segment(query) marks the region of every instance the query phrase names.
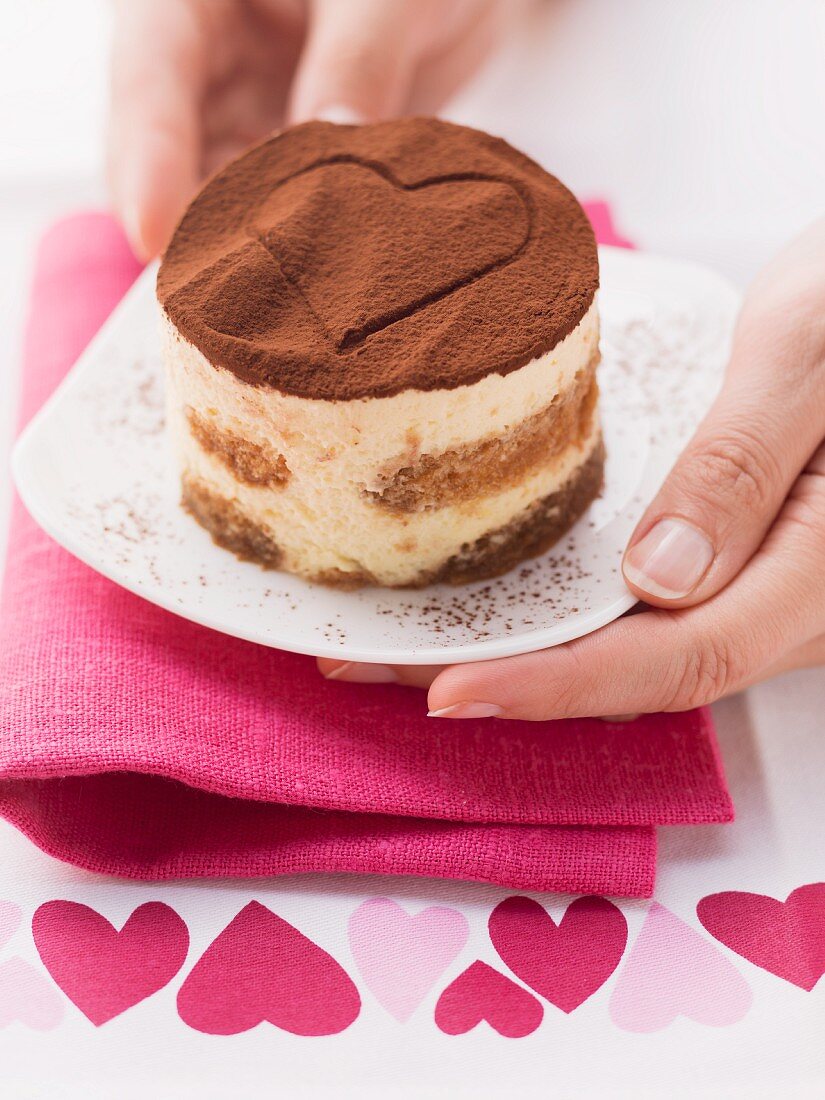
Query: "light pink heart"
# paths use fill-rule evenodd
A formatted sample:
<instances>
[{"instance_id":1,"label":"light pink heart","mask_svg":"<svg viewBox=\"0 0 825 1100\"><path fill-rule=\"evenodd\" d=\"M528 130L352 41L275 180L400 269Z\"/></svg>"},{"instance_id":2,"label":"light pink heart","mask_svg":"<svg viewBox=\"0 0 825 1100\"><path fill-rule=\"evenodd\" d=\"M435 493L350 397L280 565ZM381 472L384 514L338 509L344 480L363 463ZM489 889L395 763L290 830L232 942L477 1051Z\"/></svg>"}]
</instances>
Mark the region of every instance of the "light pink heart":
<instances>
[{"instance_id":1,"label":"light pink heart","mask_svg":"<svg viewBox=\"0 0 825 1100\"><path fill-rule=\"evenodd\" d=\"M16 904L6 900L0 899L0 947L3 947L11 938L20 924L22 919L22 909Z\"/></svg>"},{"instance_id":2,"label":"light pink heart","mask_svg":"<svg viewBox=\"0 0 825 1100\"><path fill-rule=\"evenodd\" d=\"M616 1025L626 1031L645 1033L664 1029L680 1015L705 1025L719 1027L735 1024L745 1016L752 1004L752 993L747 983L729 959L711 942L663 906L654 902L620 972L610 1000L610 1015Z\"/></svg>"},{"instance_id":3,"label":"light pink heart","mask_svg":"<svg viewBox=\"0 0 825 1100\"><path fill-rule=\"evenodd\" d=\"M444 971L459 954L467 942L469 931L467 920L462 913L450 908L434 905L413 916L389 898L373 898L363 903L352 915L349 922L349 940L355 961L366 984L380 1004L401 1023L408 1019Z\"/></svg>"},{"instance_id":4,"label":"light pink heart","mask_svg":"<svg viewBox=\"0 0 825 1100\"><path fill-rule=\"evenodd\" d=\"M64 1008L61 998L49 981L30 964L18 955L0 963L0 1030L17 1020L30 1028L43 1031L50 1030L57 1026L63 1018Z\"/></svg>"}]
</instances>

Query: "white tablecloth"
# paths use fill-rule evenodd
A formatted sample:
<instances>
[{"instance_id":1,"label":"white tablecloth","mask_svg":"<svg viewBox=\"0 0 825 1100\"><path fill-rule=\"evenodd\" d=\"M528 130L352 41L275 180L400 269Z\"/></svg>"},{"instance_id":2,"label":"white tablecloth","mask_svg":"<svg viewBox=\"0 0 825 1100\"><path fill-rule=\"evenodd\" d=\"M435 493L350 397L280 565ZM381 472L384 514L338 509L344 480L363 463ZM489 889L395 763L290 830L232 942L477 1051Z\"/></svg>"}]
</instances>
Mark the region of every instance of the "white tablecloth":
<instances>
[{"instance_id":1,"label":"white tablecloth","mask_svg":"<svg viewBox=\"0 0 825 1100\"><path fill-rule=\"evenodd\" d=\"M743 1095L821 1096L825 1071L825 983L809 993L718 945L700 966L704 945L714 944L696 917L696 902L717 891L751 891L783 899L795 888L825 879L825 674L820 670L786 676L714 708L738 820L729 827L662 831L657 901L686 925L665 944L665 960L634 952L643 924L652 920L649 904L619 902L629 924L629 946L616 973L570 1016L546 1004L543 1025L526 1039L504 1039L482 1024L465 1036L446 1036L434 1025L434 1006L443 988L477 957L507 973L486 935L486 917L507 892L453 883L324 877L270 881L148 886L98 879L50 860L5 824L0 829L0 958L0 1079L3 1096L256 1096ZM450 116L502 133L567 181L583 197L609 197L621 230L645 248L708 262L743 283L777 244L821 211L825 194L823 7L814 0L665 3L651 0L575 0L546 6L451 109ZM105 12L94 2L20 4L0 3L7 31L0 56L0 223L3 232L0 308L0 453L10 445L13 383L27 271L33 240L53 214L98 197ZM187 1027L175 1013L175 992L210 941L251 898L264 903L334 955L355 979L364 1004L358 1021L341 1035L322 1039L297 1038L266 1023L235 1037L206 1036ZM119 927L137 905L164 900L186 921L192 939L187 961L167 987L97 1029L47 978L30 933L36 907L59 898L88 904ZM458 910L469 920L470 938L460 954L437 975L412 1016L402 1025L385 1008L356 964L346 922L365 900L388 895L414 913L432 904ZM636 1034L615 1009L618 987L655 1030ZM732 1002L744 983L751 1005L740 1020ZM0 530L4 529L9 478L0 473ZM557 920L570 899L539 898ZM105 972L111 959L86 958ZM715 1003L723 1025L710 1026Z\"/></svg>"}]
</instances>

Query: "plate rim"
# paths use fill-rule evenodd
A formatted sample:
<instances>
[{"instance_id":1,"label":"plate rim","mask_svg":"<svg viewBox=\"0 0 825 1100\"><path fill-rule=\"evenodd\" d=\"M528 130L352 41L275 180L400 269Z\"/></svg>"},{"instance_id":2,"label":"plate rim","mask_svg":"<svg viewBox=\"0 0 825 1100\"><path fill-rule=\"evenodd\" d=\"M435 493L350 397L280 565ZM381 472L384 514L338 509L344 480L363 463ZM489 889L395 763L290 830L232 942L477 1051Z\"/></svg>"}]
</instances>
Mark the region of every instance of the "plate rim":
<instances>
[{"instance_id":1,"label":"plate rim","mask_svg":"<svg viewBox=\"0 0 825 1100\"><path fill-rule=\"evenodd\" d=\"M604 607L587 614L575 616L566 630L564 621L528 632L436 647L413 647L407 650L366 649L347 643L316 643L304 645L292 640L287 644L252 629L244 629L243 616L230 625L190 606L178 603L173 593L167 595L164 588L146 589L85 550L80 540L74 540L72 528L55 520L37 488L37 479L30 475L28 454L37 444L39 433L66 397L96 365L96 351L138 297L146 293L146 283L155 278L158 265L155 260L145 268L99 328L55 390L28 421L13 444L11 455L12 479L18 495L33 519L54 541L94 571L138 597L184 619L211 630L255 644L310 656L365 663L401 665L445 665L494 660L551 648L588 635L616 620L638 601L629 590ZM736 309L743 299L740 291L727 277L701 263L607 245L599 245L600 256L621 256L622 262L630 265L655 263L676 269L682 273L700 277L711 287L712 282Z\"/></svg>"}]
</instances>

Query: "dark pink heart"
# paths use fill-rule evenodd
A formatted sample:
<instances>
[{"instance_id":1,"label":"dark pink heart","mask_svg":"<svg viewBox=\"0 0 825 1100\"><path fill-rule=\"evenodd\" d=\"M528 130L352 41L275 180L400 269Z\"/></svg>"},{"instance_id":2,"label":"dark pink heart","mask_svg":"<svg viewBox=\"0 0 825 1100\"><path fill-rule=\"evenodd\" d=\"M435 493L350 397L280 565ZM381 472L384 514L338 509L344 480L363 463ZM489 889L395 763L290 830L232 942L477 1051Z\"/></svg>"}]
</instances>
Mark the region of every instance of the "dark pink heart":
<instances>
[{"instance_id":1,"label":"dark pink heart","mask_svg":"<svg viewBox=\"0 0 825 1100\"><path fill-rule=\"evenodd\" d=\"M492 942L503 961L519 978L545 999L569 1014L599 989L616 968L622 956L627 940L627 925L623 913L614 905L602 897L583 897L571 902L558 926L541 905L530 898L515 896L503 900L491 913L488 926Z\"/></svg>"},{"instance_id":2,"label":"dark pink heart","mask_svg":"<svg viewBox=\"0 0 825 1100\"><path fill-rule=\"evenodd\" d=\"M176 974L185 960L189 943L188 929L178 913L161 902L147 902L137 907L119 931L107 920L88 906L70 901L56 900L42 904L33 915L32 930L36 946L42 960L55 982L78 1008L98 1027L163 988Z\"/></svg>"},{"instance_id":3,"label":"dark pink heart","mask_svg":"<svg viewBox=\"0 0 825 1100\"><path fill-rule=\"evenodd\" d=\"M191 1028L209 1034L238 1034L266 1021L296 1035L315 1036L335 1034L347 1028L358 1017L361 1002L357 989L339 963L297 929L254 900L242 909L205 951L183 983L177 998L179 1015Z\"/></svg>"},{"instance_id":4,"label":"dark pink heart","mask_svg":"<svg viewBox=\"0 0 825 1100\"><path fill-rule=\"evenodd\" d=\"M813 883L796 888L784 902L765 895L736 891L721 892L704 897L697 905L697 914L702 924L714 938L753 964L807 991L811 991L825 972L825 883Z\"/></svg>"},{"instance_id":5,"label":"dark pink heart","mask_svg":"<svg viewBox=\"0 0 825 1100\"><path fill-rule=\"evenodd\" d=\"M482 961L476 961L453 981L440 996L435 1008L435 1022L442 1032L452 1035L465 1034L484 1020L501 1035L510 1038L519 1038L530 1034L538 1028L543 1018L543 1009L538 1000L511 980Z\"/></svg>"}]
</instances>

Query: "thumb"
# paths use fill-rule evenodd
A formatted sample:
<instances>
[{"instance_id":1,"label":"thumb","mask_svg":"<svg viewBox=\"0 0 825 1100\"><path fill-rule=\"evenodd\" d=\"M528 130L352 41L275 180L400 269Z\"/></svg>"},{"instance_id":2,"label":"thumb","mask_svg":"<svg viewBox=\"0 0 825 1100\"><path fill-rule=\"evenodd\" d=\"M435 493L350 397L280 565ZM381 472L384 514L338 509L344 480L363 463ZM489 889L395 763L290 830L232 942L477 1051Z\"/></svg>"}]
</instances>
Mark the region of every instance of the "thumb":
<instances>
[{"instance_id":1,"label":"thumb","mask_svg":"<svg viewBox=\"0 0 825 1100\"><path fill-rule=\"evenodd\" d=\"M725 587L754 555L778 514L792 486L820 441L824 408L822 371L811 367L797 341L799 336L774 318L768 325L745 307L738 326L728 373L722 392L633 534L623 562L624 578L634 593L651 605L671 607L688 606L702 602Z\"/></svg>"},{"instance_id":2,"label":"thumb","mask_svg":"<svg viewBox=\"0 0 825 1100\"><path fill-rule=\"evenodd\" d=\"M292 123L321 117L336 122L357 122L382 119L402 112L407 104L421 47L420 20L412 0L356 0L345 4L337 0L314 0L311 6L310 26L293 84L289 114Z\"/></svg>"}]
</instances>

